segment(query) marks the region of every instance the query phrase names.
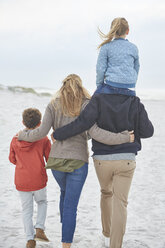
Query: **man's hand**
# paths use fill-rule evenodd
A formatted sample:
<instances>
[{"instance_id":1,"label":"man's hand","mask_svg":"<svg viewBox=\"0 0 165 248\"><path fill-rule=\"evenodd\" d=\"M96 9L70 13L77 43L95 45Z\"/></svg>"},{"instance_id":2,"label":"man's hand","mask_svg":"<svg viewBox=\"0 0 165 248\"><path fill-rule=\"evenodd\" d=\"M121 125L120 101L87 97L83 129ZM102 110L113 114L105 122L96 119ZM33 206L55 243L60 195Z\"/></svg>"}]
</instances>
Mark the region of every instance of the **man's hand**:
<instances>
[{"instance_id":1,"label":"man's hand","mask_svg":"<svg viewBox=\"0 0 165 248\"><path fill-rule=\"evenodd\" d=\"M132 131L129 131L130 137L130 143L133 143L135 138L133 129Z\"/></svg>"}]
</instances>

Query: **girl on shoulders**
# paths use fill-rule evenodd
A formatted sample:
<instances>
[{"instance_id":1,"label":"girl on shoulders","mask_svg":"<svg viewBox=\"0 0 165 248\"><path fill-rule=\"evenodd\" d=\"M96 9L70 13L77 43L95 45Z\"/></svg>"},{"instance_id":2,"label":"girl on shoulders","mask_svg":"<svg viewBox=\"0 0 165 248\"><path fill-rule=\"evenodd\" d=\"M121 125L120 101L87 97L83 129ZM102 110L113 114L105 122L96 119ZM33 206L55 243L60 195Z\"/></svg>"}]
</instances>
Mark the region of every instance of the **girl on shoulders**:
<instances>
[{"instance_id":1,"label":"girl on shoulders","mask_svg":"<svg viewBox=\"0 0 165 248\"><path fill-rule=\"evenodd\" d=\"M129 26L127 20L124 18L116 18L112 21L110 30L107 35L103 34L99 29L99 34L104 40L99 46L100 50L97 62L96 69L96 82L97 88L96 92L99 93L124 94L129 95L135 95L135 88L137 80L140 65L139 60L138 49L135 44L129 42L126 38L129 32Z\"/></svg>"}]
</instances>

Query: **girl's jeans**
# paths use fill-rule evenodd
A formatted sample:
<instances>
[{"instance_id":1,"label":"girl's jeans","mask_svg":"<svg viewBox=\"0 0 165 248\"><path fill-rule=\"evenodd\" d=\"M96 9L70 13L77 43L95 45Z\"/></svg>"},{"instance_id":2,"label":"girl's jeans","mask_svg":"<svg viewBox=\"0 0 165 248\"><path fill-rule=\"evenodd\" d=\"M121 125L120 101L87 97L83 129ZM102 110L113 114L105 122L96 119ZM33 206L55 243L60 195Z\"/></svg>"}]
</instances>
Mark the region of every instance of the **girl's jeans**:
<instances>
[{"instance_id":1,"label":"girl's jeans","mask_svg":"<svg viewBox=\"0 0 165 248\"><path fill-rule=\"evenodd\" d=\"M135 96L136 94L134 90L130 90L126 88L117 88L104 83L102 85L98 86L98 87L95 92L96 95L96 93L100 94L98 93L111 94L118 94L131 96Z\"/></svg>"},{"instance_id":2,"label":"girl's jeans","mask_svg":"<svg viewBox=\"0 0 165 248\"><path fill-rule=\"evenodd\" d=\"M72 172L64 172L53 170L52 171L53 175L55 179L59 185L61 190L60 201L60 214L62 226L62 242L67 243L72 243L73 239L74 231L75 231L76 223L77 208L81 192L87 176L88 172L88 165L86 162L81 168L77 169Z\"/></svg>"},{"instance_id":3,"label":"girl's jeans","mask_svg":"<svg viewBox=\"0 0 165 248\"><path fill-rule=\"evenodd\" d=\"M23 219L24 227L26 235L27 240L33 240L34 238L34 229L32 217L33 217L33 205L34 200L35 200L37 204L37 216L35 228L39 228L43 230L45 229L45 223L47 208L47 198L46 187L40 190L30 192L18 191L21 199L22 207Z\"/></svg>"}]
</instances>

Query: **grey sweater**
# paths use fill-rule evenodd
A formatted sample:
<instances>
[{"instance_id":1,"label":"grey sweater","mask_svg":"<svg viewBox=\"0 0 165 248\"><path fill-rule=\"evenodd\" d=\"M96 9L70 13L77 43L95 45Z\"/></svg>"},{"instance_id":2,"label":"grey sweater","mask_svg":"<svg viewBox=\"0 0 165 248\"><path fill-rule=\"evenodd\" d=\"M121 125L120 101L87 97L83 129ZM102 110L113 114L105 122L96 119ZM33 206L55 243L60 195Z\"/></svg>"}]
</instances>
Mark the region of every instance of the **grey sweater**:
<instances>
[{"instance_id":1,"label":"grey sweater","mask_svg":"<svg viewBox=\"0 0 165 248\"><path fill-rule=\"evenodd\" d=\"M19 132L18 139L26 141L31 142L37 141L46 136L51 128L54 130L67 124L75 120L78 117L71 117L63 115L60 109L55 109L52 103L50 102L47 107L44 114L41 126L35 129L26 131ZM88 136L86 131L80 134L63 141L57 141L52 145L49 157L57 158L72 159L82 160L83 161L88 162L89 153L88 152ZM113 133L100 128L96 124L87 131L90 137L101 143L109 145L113 145L125 143L129 142L130 138L129 132L125 131L121 133ZM82 106L82 111L89 101L87 99ZM56 104L59 105L59 100L56 98Z\"/></svg>"}]
</instances>

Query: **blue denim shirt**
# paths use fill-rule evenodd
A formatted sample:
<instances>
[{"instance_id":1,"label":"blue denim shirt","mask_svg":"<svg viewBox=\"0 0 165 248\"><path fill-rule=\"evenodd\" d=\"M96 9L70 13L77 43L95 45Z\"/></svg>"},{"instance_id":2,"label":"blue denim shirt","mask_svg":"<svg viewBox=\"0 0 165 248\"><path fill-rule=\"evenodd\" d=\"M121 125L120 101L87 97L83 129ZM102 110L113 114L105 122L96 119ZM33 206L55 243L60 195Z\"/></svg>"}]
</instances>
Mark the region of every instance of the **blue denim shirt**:
<instances>
[{"instance_id":1,"label":"blue denim shirt","mask_svg":"<svg viewBox=\"0 0 165 248\"><path fill-rule=\"evenodd\" d=\"M97 87L101 85L106 79L106 83L112 86L122 88L135 88L136 83L140 66L139 61L138 51L137 46L125 39L121 38L118 39L115 39L110 42L105 44L100 48L100 52L98 58L96 68L96 83Z\"/></svg>"}]
</instances>

